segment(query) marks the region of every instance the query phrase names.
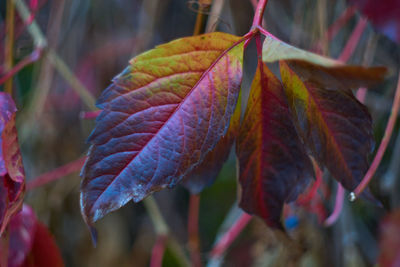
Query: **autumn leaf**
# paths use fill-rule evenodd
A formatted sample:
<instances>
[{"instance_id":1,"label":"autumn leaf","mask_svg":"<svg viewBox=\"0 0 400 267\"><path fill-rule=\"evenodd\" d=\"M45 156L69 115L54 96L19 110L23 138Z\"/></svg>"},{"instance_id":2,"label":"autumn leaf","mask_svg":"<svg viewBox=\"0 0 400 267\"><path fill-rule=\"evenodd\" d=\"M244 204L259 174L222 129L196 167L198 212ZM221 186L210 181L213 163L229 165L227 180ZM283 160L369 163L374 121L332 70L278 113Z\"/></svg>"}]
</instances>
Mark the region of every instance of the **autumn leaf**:
<instances>
[{"instance_id":1,"label":"autumn leaf","mask_svg":"<svg viewBox=\"0 0 400 267\"><path fill-rule=\"evenodd\" d=\"M198 165L188 174L183 178L181 184L189 190L191 194L198 194L213 183L216 179L220 171L228 157L231 150L232 145L239 132L240 117L241 111L241 98L239 94L239 99L233 115L231 119L229 127L226 135L222 137L213 150L208 153L202 163Z\"/></svg>"},{"instance_id":2,"label":"autumn leaf","mask_svg":"<svg viewBox=\"0 0 400 267\"><path fill-rule=\"evenodd\" d=\"M96 104L104 111L98 116L96 127L89 139L91 146L87 160L81 174L83 178L81 186L81 207L83 216L89 224L99 219L109 212L118 209L130 200L139 201L151 193L166 187L172 187L201 162L208 153L226 133L237 102L242 76L243 38L223 33L212 33L193 37L182 38L159 46L132 59L129 66L113 80L113 84L104 91Z\"/></svg>"},{"instance_id":3,"label":"autumn leaf","mask_svg":"<svg viewBox=\"0 0 400 267\"><path fill-rule=\"evenodd\" d=\"M309 151L322 166L326 166L334 178L340 182L346 189L353 190L358 184L369 167L368 156L372 151L374 144L372 128L372 121L367 109L355 98L350 90L343 90L314 82L308 80L304 81L282 60L280 64L282 78L291 111L295 119L295 124L297 131L309 150Z\"/></svg>"},{"instance_id":4,"label":"autumn leaf","mask_svg":"<svg viewBox=\"0 0 400 267\"><path fill-rule=\"evenodd\" d=\"M0 235L4 232L11 217L20 210L22 204L25 187L25 176L17 138L17 134L15 126L15 117L16 107L10 95L0 91L0 180L1 178L0 187Z\"/></svg>"},{"instance_id":5,"label":"autumn leaf","mask_svg":"<svg viewBox=\"0 0 400 267\"><path fill-rule=\"evenodd\" d=\"M240 174L241 196L240 205L246 212L261 216L270 227L282 228L280 217L284 203L294 201L307 185L312 174L312 166L293 125L283 88L280 82L263 63L259 62L258 67L252 85L246 111L240 129L240 134L238 139L237 150L240 166Z\"/></svg>"},{"instance_id":6,"label":"autumn leaf","mask_svg":"<svg viewBox=\"0 0 400 267\"><path fill-rule=\"evenodd\" d=\"M45 225L38 221L36 216L31 208L24 204L21 211L13 216L10 221L9 228L8 267L41 267L46 266L59 267L64 266L61 254L53 238L47 229ZM4 251L0 250L0 256L4 255Z\"/></svg>"}]
</instances>

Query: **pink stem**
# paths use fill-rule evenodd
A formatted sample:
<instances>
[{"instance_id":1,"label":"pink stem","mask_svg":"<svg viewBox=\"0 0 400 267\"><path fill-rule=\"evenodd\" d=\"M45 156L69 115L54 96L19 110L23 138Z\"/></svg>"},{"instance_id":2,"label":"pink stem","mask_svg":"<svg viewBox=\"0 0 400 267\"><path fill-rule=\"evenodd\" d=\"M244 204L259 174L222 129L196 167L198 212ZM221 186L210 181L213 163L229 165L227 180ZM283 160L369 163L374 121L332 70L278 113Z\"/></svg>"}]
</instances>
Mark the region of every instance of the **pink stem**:
<instances>
[{"instance_id":1,"label":"pink stem","mask_svg":"<svg viewBox=\"0 0 400 267\"><path fill-rule=\"evenodd\" d=\"M268 0L259 0L255 11L255 15L253 21L252 28L257 28L255 27L261 26L262 21L265 8L267 4Z\"/></svg>"},{"instance_id":2,"label":"pink stem","mask_svg":"<svg viewBox=\"0 0 400 267\"><path fill-rule=\"evenodd\" d=\"M324 225L328 227L329 226L333 225L337 220L339 217L342 210L344 198L344 189L340 183L337 183L337 188L336 199L334 209L331 215L325 220Z\"/></svg>"},{"instance_id":3,"label":"pink stem","mask_svg":"<svg viewBox=\"0 0 400 267\"><path fill-rule=\"evenodd\" d=\"M375 173L381 161L391 137L396 121L398 115L400 104L400 71L399 73L399 77L392 107L391 112L385 131L384 135L374 159L369 169L361 182L354 191L355 196L359 196L362 192L367 186Z\"/></svg>"},{"instance_id":4,"label":"pink stem","mask_svg":"<svg viewBox=\"0 0 400 267\"><path fill-rule=\"evenodd\" d=\"M81 112L80 114L80 118L83 119L95 119L101 112L101 110L96 110L98 111Z\"/></svg>"},{"instance_id":5,"label":"pink stem","mask_svg":"<svg viewBox=\"0 0 400 267\"><path fill-rule=\"evenodd\" d=\"M367 19L363 18L361 18L358 22L349 39L346 44L346 45L341 54L339 57L339 61L347 62L350 58L359 42L361 36L367 24Z\"/></svg>"},{"instance_id":6,"label":"pink stem","mask_svg":"<svg viewBox=\"0 0 400 267\"><path fill-rule=\"evenodd\" d=\"M198 222L199 220L200 196L199 195L195 195L191 194L190 196L189 207L188 226L189 247L192 264L192 266L197 267L202 266L200 252L199 228Z\"/></svg>"},{"instance_id":7,"label":"pink stem","mask_svg":"<svg viewBox=\"0 0 400 267\"><path fill-rule=\"evenodd\" d=\"M27 189L28 191L44 185L50 182L54 181L72 173L73 173L81 169L86 159L86 156L85 156L78 159L51 171L41 175L27 183Z\"/></svg>"},{"instance_id":8,"label":"pink stem","mask_svg":"<svg viewBox=\"0 0 400 267\"><path fill-rule=\"evenodd\" d=\"M211 257L214 258L218 258L222 256L222 255L236 238L242 231L246 225L250 222L252 216L246 213L243 213L242 215L223 236L214 247L211 252Z\"/></svg>"},{"instance_id":9,"label":"pink stem","mask_svg":"<svg viewBox=\"0 0 400 267\"><path fill-rule=\"evenodd\" d=\"M165 235L161 235L157 237L157 239L155 245L153 246L151 259L150 266L151 267L161 267L162 265L162 261L164 253L166 246L167 236Z\"/></svg>"},{"instance_id":10,"label":"pink stem","mask_svg":"<svg viewBox=\"0 0 400 267\"><path fill-rule=\"evenodd\" d=\"M314 197L316 193L322 182L322 177L323 173L322 171L317 164L314 164L315 174L316 179L308 193L303 197L301 198L299 198L298 202L301 204L305 204L311 201Z\"/></svg>"},{"instance_id":11,"label":"pink stem","mask_svg":"<svg viewBox=\"0 0 400 267\"><path fill-rule=\"evenodd\" d=\"M35 49L31 54L20 61L14 66L11 70L4 74L4 76L0 77L0 85L7 81L7 80L11 78L22 69L26 66L36 61L40 58L42 54L42 50L40 49Z\"/></svg>"},{"instance_id":12,"label":"pink stem","mask_svg":"<svg viewBox=\"0 0 400 267\"><path fill-rule=\"evenodd\" d=\"M355 14L356 10L355 6L348 6L343 12L340 16L329 28L327 32L327 38L328 40L332 40L343 26L348 22L351 17Z\"/></svg>"}]
</instances>

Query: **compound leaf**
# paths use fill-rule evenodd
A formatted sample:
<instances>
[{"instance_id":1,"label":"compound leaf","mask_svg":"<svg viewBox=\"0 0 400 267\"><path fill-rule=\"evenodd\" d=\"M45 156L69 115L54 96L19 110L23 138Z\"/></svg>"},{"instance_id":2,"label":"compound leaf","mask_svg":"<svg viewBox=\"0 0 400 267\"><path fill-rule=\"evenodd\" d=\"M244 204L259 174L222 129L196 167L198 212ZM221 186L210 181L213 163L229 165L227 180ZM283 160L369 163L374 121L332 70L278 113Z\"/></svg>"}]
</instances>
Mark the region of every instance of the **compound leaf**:
<instances>
[{"instance_id":1,"label":"compound leaf","mask_svg":"<svg viewBox=\"0 0 400 267\"><path fill-rule=\"evenodd\" d=\"M91 146L87 160L81 174L83 178L81 186L81 208L85 219L89 224L99 219L109 212L118 209L130 200L139 201L151 193L167 186L172 188L201 161L226 133L237 102L242 77L243 41L239 37L222 33L211 33L192 37L182 38L157 47L132 59L129 66L113 80L113 84L104 91L98 100L98 107L104 109L97 119L96 127L89 139Z\"/></svg>"}]
</instances>

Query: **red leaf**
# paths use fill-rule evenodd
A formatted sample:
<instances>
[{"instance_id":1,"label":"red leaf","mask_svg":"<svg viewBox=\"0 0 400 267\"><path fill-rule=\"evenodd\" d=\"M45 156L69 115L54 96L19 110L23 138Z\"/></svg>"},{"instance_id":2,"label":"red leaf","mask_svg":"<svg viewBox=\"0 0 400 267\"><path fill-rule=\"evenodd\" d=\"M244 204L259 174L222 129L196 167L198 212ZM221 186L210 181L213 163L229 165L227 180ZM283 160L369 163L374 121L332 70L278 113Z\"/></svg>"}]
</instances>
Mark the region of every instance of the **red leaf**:
<instances>
[{"instance_id":1,"label":"red leaf","mask_svg":"<svg viewBox=\"0 0 400 267\"><path fill-rule=\"evenodd\" d=\"M394 41L400 43L400 1L396 0L382 0L378 1L374 0L350 0L349 2L357 6L365 16L369 17L368 18L377 29L384 34Z\"/></svg>"},{"instance_id":2,"label":"red leaf","mask_svg":"<svg viewBox=\"0 0 400 267\"><path fill-rule=\"evenodd\" d=\"M8 259L8 267L20 267L24 262L27 256L31 250L34 240L34 235L36 227L36 217L31 208L24 204L22 210L11 218L9 226L9 236Z\"/></svg>"},{"instance_id":3,"label":"red leaf","mask_svg":"<svg viewBox=\"0 0 400 267\"><path fill-rule=\"evenodd\" d=\"M340 182L346 189L353 190L362 179L369 166L367 159L372 150L374 142L372 131L372 121L367 109L353 95L351 90L334 87L324 83L318 83L316 79L303 81L285 62L281 61L281 73L290 108L295 118L295 123L296 129L301 138L320 165L326 166L334 178ZM355 72L354 77L358 77Z\"/></svg>"},{"instance_id":4,"label":"red leaf","mask_svg":"<svg viewBox=\"0 0 400 267\"><path fill-rule=\"evenodd\" d=\"M238 141L237 150L240 166L240 172L241 196L240 205L247 213L260 215L270 227L282 228L280 217L284 202L294 201L307 185L312 174L312 165L302 146L292 122L283 88L280 82L263 63L259 63L252 85L245 115L240 130Z\"/></svg>"},{"instance_id":5,"label":"red leaf","mask_svg":"<svg viewBox=\"0 0 400 267\"><path fill-rule=\"evenodd\" d=\"M220 171L228 157L233 143L238 134L239 130L240 119L241 109L241 98L239 95L239 99L234 113L231 119L229 128L226 135L222 137L218 143L213 150L208 153L202 163L197 166L188 174L183 178L181 183L189 190L191 194L198 194L213 183L216 179Z\"/></svg>"},{"instance_id":6,"label":"red leaf","mask_svg":"<svg viewBox=\"0 0 400 267\"><path fill-rule=\"evenodd\" d=\"M381 224L380 231L380 253L378 261L381 266L394 266L392 267L400 266L400 209L398 209L392 213L383 220Z\"/></svg>"},{"instance_id":7,"label":"red leaf","mask_svg":"<svg viewBox=\"0 0 400 267\"><path fill-rule=\"evenodd\" d=\"M16 107L11 97L6 93L0 92L0 235L3 233L9 221L14 214L20 210L22 204L25 187L25 176L17 138L17 134L15 126L15 117Z\"/></svg>"},{"instance_id":8,"label":"red leaf","mask_svg":"<svg viewBox=\"0 0 400 267\"><path fill-rule=\"evenodd\" d=\"M64 266L62 258L58 248L53 238L47 229L45 225L38 221L32 209L24 204L22 210L11 218L9 226L8 267L44 267L48 266L55 267L60 267ZM2 251L0 249L0 256L4 256Z\"/></svg>"},{"instance_id":9,"label":"red leaf","mask_svg":"<svg viewBox=\"0 0 400 267\"><path fill-rule=\"evenodd\" d=\"M157 47L132 59L129 66L118 76L114 79L114 83L104 91L98 101L98 106L104 110L97 119L96 127L89 139L92 145L82 173L83 179L81 186L81 207L83 216L89 224L99 219L109 212L119 208L132 199L136 202L141 200L149 194L165 187L173 187L213 149L221 137L225 135L238 98L242 74L243 39L232 35L220 33L212 33L204 35L179 39Z\"/></svg>"},{"instance_id":10,"label":"red leaf","mask_svg":"<svg viewBox=\"0 0 400 267\"><path fill-rule=\"evenodd\" d=\"M53 237L45 225L38 221L37 220L35 227L35 233L32 248L24 263L21 267L44 267L48 266L55 267L63 267L64 265L62 257L58 247Z\"/></svg>"}]
</instances>

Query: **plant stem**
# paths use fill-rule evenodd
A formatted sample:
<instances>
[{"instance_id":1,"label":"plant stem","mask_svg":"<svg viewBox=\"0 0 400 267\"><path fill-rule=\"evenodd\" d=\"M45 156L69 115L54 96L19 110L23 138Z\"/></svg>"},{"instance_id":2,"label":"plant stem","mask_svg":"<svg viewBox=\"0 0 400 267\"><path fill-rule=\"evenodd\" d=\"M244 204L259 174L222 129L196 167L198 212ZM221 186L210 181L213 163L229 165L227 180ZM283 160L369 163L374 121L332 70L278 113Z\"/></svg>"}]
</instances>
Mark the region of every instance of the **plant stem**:
<instances>
[{"instance_id":1,"label":"plant stem","mask_svg":"<svg viewBox=\"0 0 400 267\"><path fill-rule=\"evenodd\" d=\"M23 1L24 0L13 0L14 3L17 9L19 14L27 26L29 32L33 38L35 43L35 47L42 48L46 47L47 45L47 41L35 20L32 20L32 16L29 11L29 10Z\"/></svg>"},{"instance_id":2,"label":"plant stem","mask_svg":"<svg viewBox=\"0 0 400 267\"><path fill-rule=\"evenodd\" d=\"M199 217L200 199L200 195L191 194L190 197L189 204L188 227L188 234L189 240L188 244L191 257L192 264L194 267L198 267L202 266L200 252L199 224L198 226Z\"/></svg>"},{"instance_id":3,"label":"plant stem","mask_svg":"<svg viewBox=\"0 0 400 267\"><path fill-rule=\"evenodd\" d=\"M339 17L339 18L334 21L328 29L326 36L326 37L328 41L332 40L343 26L348 22L351 17L353 17L356 11L356 10L355 6L348 6Z\"/></svg>"},{"instance_id":4,"label":"plant stem","mask_svg":"<svg viewBox=\"0 0 400 267\"><path fill-rule=\"evenodd\" d=\"M165 235L158 235L157 238L155 245L153 246L151 259L150 266L151 267L161 267L162 265L162 261L166 246L166 244L168 237Z\"/></svg>"},{"instance_id":5,"label":"plant stem","mask_svg":"<svg viewBox=\"0 0 400 267\"><path fill-rule=\"evenodd\" d=\"M144 205L154 226L157 237L158 239L162 236L168 236L167 245L180 261L183 266L190 266L190 263L182 249L180 245L176 241L176 240L169 236L169 228L162 215L155 200L152 196L149 196L142 201Z\"/></svg>"},{"instance_id":6,"label":"plant stem","mask_svg":"<svg viewBox=\"0 0 400 267\"><path fill-rule=\"evenodd\" d=\"M82 167L86 159L86 155L76 160L57 168L51 171L41 175L27 182L27 186L26 190L28 191L47 184L53 181L57 180L75 172L79 171Z\"/></svg>"},{"instance_id":7,"label":"plant stem","mask_svg":"<svg viewBox=\"0 0 400 267\"><path fill-rule=\"evenodd\" d=\"M143 200L143 204L144 204L149 214L150 218L154 225L155 231L158 235L168 235L169 231L168 227L161 213L155 200L151 195Z\"/></svg>"},{"instance_id":8,"label":"plant stem","mask_svg":"<svg viewBox=\"0 0 400 267\"><path fill-rule=\"evenodd\" d=\"M201 31L203 23L204 16L203 11L203 6L200 2L198 12L196 18L195 26L194 29L193 36L198 35L202 32Z\"/></svg>"},{"instance_id":9,"label":"plant stem","mask_svg":"<svg viewBox=\"0 0 400 267\"><path fill-rule=\"evenodd\" d=\"M346 45L338 59L341 61L346 62L350 59L351 56L354 52L356 47L359 42L361 36L365 29L367 24L367 20L365 18L361 18L358 22L346 44Z\"/></svg>"},{"instance_id":10,"label":"plant stem","mask_svg":"<svg viewBox=\"0 0 400 267\"><path fill-rule=\"evenodd\" d=\"M369 169L361 182L352 193L357 197L363 192L369 183L376 171L381 161L391 137L396 121L398 115L400 104L400 71L394 99L392 107L391 112L385 131L384 135L377 152L373 161Z\"/></svg>"},{"instance_id":11,"label":"plant stem","mask_svg":"<svg viewBox=\"0 0 400 267\"><path fill-rule=\"evenodd\" d=\"M316 194L318 189L321 185L322 181L322 177L323 173L321 169L319 167L317 163L313 160L313 164L315 172L315 181L312 186L306 194L302 197L298 199L298 203L301 204L305 204L309 202L313 199Z\"/></svg>"},{"instance_id":12,"label":"plant stem","mask_svg":"<svg viewBox=\"0 0 400 267\"><path fill-rule=\"evenodd\" d=\"M264 11L266 6L268 2L268 0L259 0L258 4L256 8L254 17L252 27L252 29L257 27L259 26L261 27Z\"/></svg>"},{"instance_id":13,"label":"plant stem","mask_svg":"<svg viewBox=\"0 0 400 267\"><path fill-rule=\"evenodd\" d=\"M343 186L339 183L337 183L337 191L335 204L334 209L331 215L325 220L324 225L324 226L328 227L332 225L336 222L339 217L343 207L344 195L344 190Z\"/></svg>"},{"instance_id":14,"label":"plant stem","mask_svg":"<svg viewBox=\"0 0 400 267\"><path fill-rule=\"evenodd\" d=\"M37 48L29 55L20 61L10 70L3 75L5 76L0 77L0 85L6 82L22 69L26 66L36 61L41 57L42 53L42 51L41 50Z\"/></svg>"},{"instance_id":15,"label":"plant stem","mask_svg":"<svg viewBox=\"0 0 400 267\"><path fill-rule=\"evenodd\" d=\"M14 6L12 2L12 0L7 0L6 5L6 27L5 50L5 69L7 72L11 70L13 65L13 58L14 36L14 27L15 11ZM4 91L12 95L13 83L12 79L10 79L5 82L4 89Z\"/></svg>"},{"instance_id":16,"label":"plant stem","mask_svg":"<svg viewBox=\"0 0 400 267\"><path fill-rule=\"evenodd\" d=\"M211 258L216 259L221 257L227 249L250 221L252 217L252 216L246 213L243 213L242 215L226 233L220 239L214 247L211 252Z\"/></svg>"}]
</instances>

